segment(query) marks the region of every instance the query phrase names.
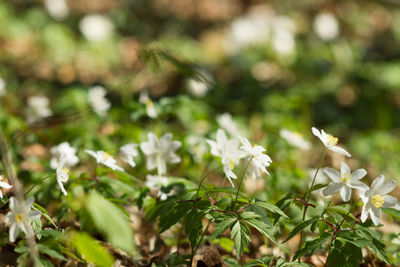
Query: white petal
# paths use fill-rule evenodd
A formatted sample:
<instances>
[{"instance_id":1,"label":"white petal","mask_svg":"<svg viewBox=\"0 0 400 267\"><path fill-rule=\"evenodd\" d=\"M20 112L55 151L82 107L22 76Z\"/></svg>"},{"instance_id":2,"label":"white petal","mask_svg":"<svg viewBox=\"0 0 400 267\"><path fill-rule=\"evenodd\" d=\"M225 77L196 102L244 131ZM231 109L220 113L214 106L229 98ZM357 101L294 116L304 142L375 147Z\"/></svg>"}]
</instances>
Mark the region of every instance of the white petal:
<instances>
[{"instance_id":1,"label":"white petal","mask_svg":"<svg viewBox=\"0 0 400 267\"><path fill-rule=\"evenodd\" d=\"M98 158L97 153L94 151L86 149L85 152L92 156L93 157L97 160Z\"/></svg>"},{"instance_id":2,"label":"white petal","mask_svg":"<svg viewBox=\"0 0 400 267\"><path fill-rule=\"evenodd\" d=\"M147 157L146 166L147 170L152 170L156 168L157 166L157 162L156 157L152 156L148 156L150 157Z\"/></svg>"},{"instance_id":3,"label":"white petal","mask_svg":"<svg viewBox=\"0 0 400 267\"><path fill-rule=\"evenodd\" d=\"M350 184L350 187L353 188L357 189L361 191L365 191L369 189L369 187L365 184L361 182L356 180L357 181L353 181L353 179Z\"/></svg>"},{"instance_id":4,"label":"white petal","mask_svg":"<svg viewBox=\"0 0 400 267\"><path fill-rule=\"evenodd\" d=\"M392 180L390 181L385 182L378 188L377 188L375 192L378 194L384 195L392 191L396 186L396 181Z\"/></svg>"},{"instance_id":5,"label":"white petal","mask_svg":"<svg viewBox=\"0 0 400 267\"><path fill-rule=\"evenodd\" d=\"M227 141L227 137L225 131L223 129L219 129L217 130L216 139L217 143L222 144L226 142Z\"/></svg>"},{"instance_id":6,"label":"white petal","mask_svg":"<svg viewBox=\"0 0 400 267\"><path fill-rule=\"evenodd\" d=\"M164 174L166 174L167 168L166 169L166 164L165 160L161 160L161 158L158 162L157 168L158 168L159 173L163 175Z\"/></svg>"},{"instance_id":7,"label":"white petal","mask_svg":"<svg viewBox=\"0 0 400 267\"><path fill-rule=\"evenodd\" d=\"M367 173L368 172L364 169L355 169L357 170L353 171L352 175L352 179L355 180L359 180L363 178Z\"/></svg>"},{"instance_id":8,"label":"white petal","mask_svg":"<svg viewBox=\"0 0 400 267\"><path fill-rule=\"evenodd\" d=\"M324 145L326 145L325 142L325 141L322 136L320 131L314 127L312 127L312 133L319 138Z\"/></svg>"},{"instance_id":9,"label":"white petal","mask_svg":"<svg viewBox=\"0 0 400 267\"><path fill-rule=\"evenodd\" d=\"M341 165L340 172L343 176L344 173L348 173L351 174L351 171L349 167L345 162L341 162Z\"/></svg>"},{"instance_id":10,"label":"white petal","mask_svg":"<svg viewBox=\"0 0 400 267\"><path fill-rule=\"evenodd\" d=\"M17 209L19 202L18 204L18 200L14 197L13 196L10 198L10 202L9 206L11 211L16 210L16 207Z\"/></svg>"},{"instance_id":11,"label":"white petal","mask_svg":"<svg viewBox=\"0 0 400 267\"><path fill-rule=\"evenodd\" d=\"M343 186L343 184L341 183L332 182L326 187L322 190L322 193L325 197L333 194L339 191Z\"/></svg>"},{"instance_id":12,"label":"white petal","mask_svg":"<svg viewBox=\"0 0 400 267\"><path fill-rule=\"evenodd\" d=\"M339 172L332 168L327 167L323 169L324 173L333 181L339 183L341 183L340 175Z\"/></svg>"},{"instance_id":13,"label":"white petal","mask_svg":"<svg viewBox=\"0 0 400 267\"><path fill-rule=\"evenodd\" d=\"M28 218L31 220L37 219L41 217L41 215L42 215L40 211L36 210L30 210L28 213Z\"/></svg>"},{"instance_id":14,"label":"white petal","mask_svg":"<svg viewBox=\"0 0 400 267\"><path fill-rule=\"evenodd\" d=\"M363 222L365 222L368 217L370 206L370 204L369 203L365 203L362 209L361 220Z\"/></svg>"},{"instance_id":15,"label":"white petal","mask_svg":"<svg viewBox=\"0 0 400 267\"><path fill-rule=\"evenodd\" d=\"M385 178L384 175L381 175L379 176L372 182L371 187L371 191L375 193L381 186L384 182Z\"/></svg>"},{"instance_id":16,"label":"white petal","mask_svg":"<svg viewBox=\"0 0 400 267\"><path fill-rule=\"evenodd\" d=\"M0 187L2 187L6 189L8 189L12 188L12 186L4 182L1 182L0 180Z\"/></svg>"},{"instance_id":17,"label":"white petal","mask_svg":"<svg viewBox=\"0 0 400 267\"><path fill-rule=\"evenodd\" d=\"M340 147L336 146L330 146L328 149L335 152L346 156L347 157L351 157L351 154L349 153L344 149Z\"/></svg>"},{"instance_id":18,"label":"white petal","mask_svg":"<svg viewBox=\"0 0 400 267\"><path fill-rule=\"evenodd\" d=\"M34 197L32 196L28 198L25 202L25 207L28 211L32 206L32 205L34 202Z\"/></svg>"},{"instance_id":19,"label":"white petal","mask_svg":"<svg viewBox=\"0 0 400 267\"><path fill-rule=\"evenodd\" d=\"M397 199L389 195L385 195L384 197L383 195L384 202L383 206L384 208L393 207L396 205L397 201Z\"/></svg>"},{"instance_id":20,"label":"white petal","mask_svg":"<svg viewBox=\"0 0 400 267\"><path fill-rule=\"evenodd\" d=\"M373 206L372 205L369 211L370 215L372 220L375 225L379 225L380 221L381 213L381 209L377 208Z\"/></svg>"},{"instance_id":21,"label":"white petal","mask_svg":"<svg viewBox=\"0 0 400 267\"><path fill-rule=\"evenodd\" d=\"M10 243L11 242L15 242L15 240L18 235L20 231L20 230L17 224L16 223L12 223L10 227L9 236Z\"/></svg>"},{"instance_id":22,"label":"white petal","mask_svg":"<svg viewBox=\"0 0 400 267\"><path fill-rule=\"evenodd\" d=\"M347 186L343 186L340 190L340 195L342 199L344 202L348 202L350 200L351 194L351 188Z\"/></svg>"},{"instance_id":23,"label":"white petal","mask_svg":"<svg viewBox=\"0 0 400 267\"><path fill-rule=\"evenodd\" d=\"M67 193L64 187L62 182L60 181L62 180L58 180L58 183L62 192L66 197L67 195Z\"/></svg>"},{"instance_id":24,"label":"white petal","mask_svg":"<svg viewBox=\"0 0 400 267\"><path fill-rule=\"evenodd\" d=\"M140 142L140 147L142 151L145 155L149 155L153 153L154 153L155 149L154 144L150 142L142 142L141 144Z\"/></svg>"}]
</instances>

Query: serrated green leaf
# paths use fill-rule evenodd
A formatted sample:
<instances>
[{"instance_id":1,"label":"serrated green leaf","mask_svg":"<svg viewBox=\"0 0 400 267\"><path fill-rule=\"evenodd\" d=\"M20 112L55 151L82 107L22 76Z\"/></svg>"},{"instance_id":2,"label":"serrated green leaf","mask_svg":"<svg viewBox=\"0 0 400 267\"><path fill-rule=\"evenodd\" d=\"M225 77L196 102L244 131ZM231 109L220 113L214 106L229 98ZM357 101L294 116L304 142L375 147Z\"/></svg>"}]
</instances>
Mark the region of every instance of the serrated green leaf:
<instances>
[{"instance_id":1,"label":"serrated green leaf","mask_svg":"<svg viewBox=\"0 0 400 267\"><path fill-rule=\"evenodd\" d=\"M91 237L87 233L81 232L79 233L75 233L71 234L71 243L80 254L83 255L86 261L92 263L96 266L103 267L110 267L114 264L114 259L102 245L97 242Z\"/></svg>"},{"instance_id":2,"label":"serrated green leaf","mask_svg":"<svg viewBox=\"0 0 400 267\"><path fill-rule=\"evenodd\" d=\"M255 219L260 217L260 215L255 213L256 212L252 212L251 211L247 212L243 212L239 213L239 217L242 219L247 220Z\"/></svg>"},{"instance_id":3,"label":"serrated green leaf","mask_svg":"<svg viewBox=\"0 0 400 267\"><path fill-rule=\"evenodd\" d=\"M274 213L276 213L282 216L287 219L288 218L289 218L281 209L274 205L270 203L264 202L256 202L253 204L264 208Z\"/></svg>"},{"instance_id":4,"label":"serrated green leaf","mask_svg":"<svg viewBox=\"0 0 400 267\"><path fill-rule=\"evenodd\" d=\"M210 240L214 240L217 237L224 233L228 228L232 226L232 224L238 220L236 217L226 217L226 219L219 222L214 228L214 232L212 236L211 235Z\"/></svg>"},{"instance_id":5,"label":"serrated green leaf","mask_svg":"<svg viewBox=\"0 0 400 267\"><path fill-rule=\"evenodd\" d=\"M268 238L273 242L275 242L275 239L274 239L272 230L270 226L259 220L255 219L250 219L252 220L246 220L247 223L258 230L259 232Z\"/></svg>"},{"instance_id":6,"label":"serrated green leaf","mask_svg":"<svg viewBox=\"0 0 400 267\"><path fill-rule=\"evenodd\" d=\"M295 260L307 254L313 254L316 249L321 248L322 245L331 238L332 238L331 234L327 233L325 233L319 237L318 238L311 241L309 241L305 242L304 247L296 252L294 257L293 260Z\"/></svg>"},{"instance_id":7,"label":"serrated green leaf","mask_svg":"<svg viewBox=\"0 0 400 267\"><path fill-rule=\"evenodd\" d=\"M251 239L251 237L250 239L251 234L250 230L246 224L240 221L237 221L232 228L231 233L231 238L235 241L235 245L236 253L237 258L240 258L248 244Z\"/></svg>"},{"instance_id":8,"label":"serrated green leaf","mask_svg":"<svg viewBox=\"0 0 400 267\"><path fill-rule=\"evenodd\" d=\"M182 203L178 203L174 206L168 210L164 210L164 212L160 216L159 222L160 232L163 232L168 229L174 225L192 208L193 204L190 202L184 202Z\"/></svg>"},{"instance_id":9,"label":"serrated green leaf","mask_svg":"<svg viewBox=\"0 0 400 267\"><path fill-rule=\"evenodd\" d=\"M192 209L188 214L186 218L185 227L185 232L188 237L191 247L191 249L195 247L199 239L203 229L202 220L206 213L200 212L198 210Z\"/></svg>"},{"instance_id":10,"label":"serrated green leaf","mask_svg":"<svg viewBox=\"0 0 400 267\"><path fill-rule=\"evenodd\" d=\"M36 208L36 204L35 207L33 207L33 210L37 210L41 212L41 213L47 220L48 221L55 227L57 228L57 226L52 220L48 214L47 211L46 211L43 209ZM35 204L37 203L33 203Z\"/></svg>"},{"instance_id":11,"label":"serrated green leaf","mask_svg":"<svg viewBox=\"0 0 400 267\"><path fill-rule=\"evenodd\" d=\"M320 219L316 218L313 218L308 220L307 220L297 225L292 231L289 235L282 243L284 243L291 239L292 238L302 230L313 223L314 222Z\"/></svg>"},{"instance_id":12,"label":"serrated green leaf","mask_svg":"<svg viewBox=\"0 0 400 267\"><path fill-rule=\"evenodd\" d=\"M398 220L400 220L400 210L397 210L393 208L382 208L381 210L392 218L393 217L397 219Z\"/></svg>"},{"instance_id":13,"label":"serrated green leaf","mask_svg":"<svg viewBox=\"0 0 400 267\"><path fill-rule=\"evenodd\" d=\"M97 192L93 191L86 200L86 208L97 230L105 236L108 242L115 247L120 248L131 254L133 256L137 256L138 254L133 237L134 237L132 229L129 222L129 218L114 204L107 200Z\"/></svg>"},{"instance_id":14,"label":"serrated green leaf","mask_svg":"<svg viewBox=\"0 0 400 267\"><path fill-rule=\"evenodd\" d=\"M344 218L348 220L350 219L353 220L358 220L350 213L348 213L348 211L345 207L339 206L333 206L326 209L327 213L338 213Z\"/></svg>"},{"instance_id":15,"label":"serrated green leaf","mask_svg":"<svg viewBox=\"0 0 400 267\"><path fill-rule=\"evenodd\" d=\"M40 253L45 254L51 257L59 259L66 261L67 259L65 257L55 250L46 246L42 244L38 244L37 246Z\"/></svg>"}]
</instances>

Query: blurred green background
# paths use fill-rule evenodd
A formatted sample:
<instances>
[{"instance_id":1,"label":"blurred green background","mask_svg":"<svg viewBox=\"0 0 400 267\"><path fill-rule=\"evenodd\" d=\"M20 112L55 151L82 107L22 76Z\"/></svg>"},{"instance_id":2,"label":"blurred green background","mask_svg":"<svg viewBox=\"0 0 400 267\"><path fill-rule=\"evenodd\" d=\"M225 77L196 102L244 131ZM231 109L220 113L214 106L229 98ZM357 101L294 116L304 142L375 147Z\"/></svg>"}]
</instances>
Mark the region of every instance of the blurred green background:
<instances>
[{"instance_id":1,"label":"blurred green background","mask_svg":"<svg viewBox=\"0 0 400 267\"><path fill-rule=\"evenodd\" d=\"M212 135L218 127L216 120L220 114L230 113L238 126L239 132L268 147L274 161L271 181L286 184L282 189L287 190L294 178L307 176L304 171L288 170L288 166L316 166L319 153L298 152L279 137L279 132L283 128L298 132L314 143L317 152L323 151L319 141L311 135L310 127L322 128L338 137L341 144L353 154L352 167L365 167L371 179L383 172L389 179L398 179L400 175L400 10L397 1L289 1L211 0L53 0L39 1L9 0L0 2L0 75L5 93L1 98L1 120L8 128L11 135L24 128L25 108L28 98L34 95L46 95L50 100L50 106L55 114L77 109L84 106L87 89L97 84L106 87L114 109L106 119L87 117L83 120L69 121L66 127L37 132L37 137L28 136L23 145L39 142L47 148L60 142L66 137L77 146L111 147L126 140L144 139L145 133L141 129L152 129L159 133L170 131L188 139L188 135ZM156 104L160 115L155 122L141 117L144 112L138 104L139 92L147 90ZM193 139L185 141L188 150L197 141ZM331 158L332 165L339 166L340 159Z\"/></svg>"}]
</instances>

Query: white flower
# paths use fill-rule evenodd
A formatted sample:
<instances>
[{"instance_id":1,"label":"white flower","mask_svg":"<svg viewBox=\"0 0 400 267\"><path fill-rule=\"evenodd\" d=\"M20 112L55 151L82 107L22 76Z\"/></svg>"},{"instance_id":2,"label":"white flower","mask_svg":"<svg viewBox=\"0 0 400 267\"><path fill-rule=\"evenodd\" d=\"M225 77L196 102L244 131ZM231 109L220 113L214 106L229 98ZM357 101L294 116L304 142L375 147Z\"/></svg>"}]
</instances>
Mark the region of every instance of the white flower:
<instances>
[{"instance_id":1,"label":"white flower","mask_svg":"<svg viewBox=\"0 0 400 267\"><path fill-rule=\"evenodd\" d=\"M3 181L4 177L3 175L0 175L0 187L7 189L13 188L12 187L12 186L6 183L1 181L2 179ZM1 190L0 191L0 198L3 198L3 194Z\"/></svg>"},{"instance_id":2,"label":"white flower","mask_svg":"<svg viewBox=\"0 0 400 267\"><path fill-rule=\"evenodd\" d=\"M342 162L341 165L340 173L332 168L324 168L323 170L326 175L333 181L327 187L323 189L322 193L325 197L333 194L339 191L341 197L344 202L349 202L351 195L351 189L355 188L363 191L367 190L368 186L358 180L363 178L367 174L366 170L362 169L357 169L352 172L349 167L346 163Z\"/></svg>"},{"instance_id":3,"label":"white flower","mask_svg":"<svg viewBox=\"0 0 400 267\"><path fill-rule=\"evenodd\" d=\"M163 200L167 199L168 196L174 193L172 189L169 194L167 194L161 191L161 187L163 186L167 186L168 184L168 178L164 176L154 175L146 175L146 180L145 185L151 189L156 191L157 192L157 196L160 197L161 200Z\"/></svg>"},{"instance_id":4,"label":"white flower","mask_svg":"<svg viewBox=\"0 0 400 267\"><path fill-rule=\"evenodd\" d=\"M32 220L40 218L41 214L38 210L31 210L32 205L34 201L33 197L28 198L25 202L19 203L15 197L10 197L10 210L7 214L5 220L5 224L11 224L10 227L9 238L10 242L14 242L20 232L21 229L27 236L32 237L34 233L30 223ZM27 216L28 218L24 217ZM28 222L28 224L25 223Z\"/></svg>"},{"instance_id":5,"label":"white flower","mask_svg":"<svg viewBox=\"0 0 400 267\"><path fill-rule=\"evenodd\" d=\"M31 123L35 121L52 115L52 113L48 106L49 104L49 100L47 97L43 96L33 96L28 99L28 107L26 112L27 118L28 123Z\"/></svg>"},{"instance_id":6,"label":"white flower","mask_svg":"<svg viewBox=\"0 0 400 267\"><path fill-rule=\"evenodd\" d=\"M137 149L138 144L126 144L120 148L120 154L121 158L123 161L128 163L131 167L135 167L136 165L136 164L133 159L133 157L135 157L139 155L139 153Z\"/></svg>"},{"instance_id":7,"label":"white flower","mask_svg":"<svg viewBox=\"0 0 400 267\"><path fill-rule=\"evenodd\" d=\"M220 129L218 129L216 135L216 141L208 139L206 140L209 145L210 145L211 149L211 154L218 157L222 157L224 150L231 149L236 150L233 148L238 148L239 144L238 140L234 139L228 140L228 139L224 130Z\"/></svg>"},{"instance_id":8,"label":"white flower","mask_svg":"<svg viewBox=\"0 0 400 267\"><path fill-rule=\"evenodd\" d=\"M5 80L0 77L0 96L1 96L5 95L6 91L6 84Z\"/></svg>"},{"instance_id":9,"label":"white flower","mask_svg":"<svg viewBox=\"0 0 400 267\"><path fill-rule=\"evenodd\" d=\"M89 41L96 42L104 40L108 38L112 35L114 26L110 19L104 15L96 14L86 15L80 22L79 25L80 30L82 33Z\"/></svg>"},{"instance_id":10,"label":"white flower","mask_svg":"<svg viewBox=\"0 0 400 267\"><path fill-rule=\"evenodd\" d=\"M213 80L213 78L210 74L210 73L204 70L199 70L198 73L200 74L195 77L187 80L187 85L189 93L196 97L201 97L205 96L211 87L212 86L210 86Z\"/></svg>"},{"instance_id":11,"label":"white flower","mask_svg":"<svg viewBox=\"0 0 400 267\"><path fill-rule=\"evenodd\" d=\"M52 157L50 163L51 168L55 169L58 167L59 163L59 157L60 159L63 154L65 158L65 165L69 167L76 165L79 161L79 159L76 155L77 149L73 147L72 148L68 142L63 142L58 145L51 148L50 151L52 155Z\"/></svg>"},{"instance_id":12,"label":"white flower","mask_svg":"<svg viewBox=\"0 0 400 267\"><path fill-rule=\"evenodd\" d=\"M52 17L57 20L61 20L67 17L69 12L69 9L67 4L65 0L45 0L45 2L44 3L47 10Z\"/></svg>"},{"instance_id":13,"label":"white flower","mask_svg":"<svg viewBox=\"0 0 400 267\"><path fill-rule=\"evenodd\" d=\"M225 114L218 115L216 119L219 125L224 129L230 134L233 136L235 136L239 134L239 130L237 125L233 120L231 114L227 113L223 113Z\"/></svg>"},{"instance_id":14,"label":"white flower","mask_svg":"<svg viewBox=\"0 0 400 267\"><path fill-rule=\"evenodd\" d=\"M177 141L172 141L172 134L168 133L164 135L158 140L154 133L149 132L148 135L148 141L140 143L140 148L147 157L146 165L148 170L152 170L157 168L160 175L165 174L167 170L166 163L177 163L181 161L180 157L175 154L176 150L181 147L181 142Z\"/></svg>"},{"instance_id":15,"label":"white flower","mask_svg":"<svg viewBox=\"0 0 400 267\"><path fill-rule=\"evenodd\" d=\"M396 207L397 199L386 194L390 193L394 189L396 185L396 181L393 180L385 182L384 183L385 177L381 175L375 179L372 184L370 189L366 190L367 191L362 192L361 197L364 204L362 211L361 217L361 221L365 222L368 217L368 213L370 215L372 220L375 225L379 225L380 221L381 213L381 208Z\"/></svg>"},{"instance_id":16,"label":"white flower","mask_svg":"<svg viewBox=\"0 0 400 267\"><path fill-rule=\"evenodd\" d=\"M275 50L279 53L283 55L291 54L294 51L295 47L294 24L290 18L283 16L278 16L274 21L272 26L273 32L273 39L272 43Z\"/></svg>"},{"instance_id":17,"label":"white flower","mask_svg":"<svg viewBox=\"0 0 400 267\"><path fill-rule=\"evenodd\" d=\"M306 141L300 133L294 132L283 128L283 129L280 130L280 136L286 140L289 144L295 147L299 148L303 150L307 150L310 149L311 145L310 142Z\"/></svg>"},{"instance_id":18,"label":"white flower","mask_svg":"<svg viewBox=\"0 0 400 267\"><path fill-rule=\"evenodd\" d=\"M66 162L66 156L64 155L62 155L58 164L56 172L57 177L57 181L59 185L61 190L66 197L67 193L63 185L63 183L67 182L69 178L69 169L64 166Z\"/></svg>"},{"instance_id":19,"label":"white flower","mask_svg":"<svg viewBox=\"0 0 400 267\"><path fill-rule=\"evenodd\" d=\"M195 162L200 163L207 152L208 151L208 147L206 144L205 139L201 136L193 135L189 135L186 139L186 141L189 153L191 154Z\"/></svg>"},{"instance_id":20,"label":"white flower","mask_svg":"<svg viewBox=\"0 0 400 267\"><path fill-rule=\"evenodd\" d=\"M96 159L96 162L104 165L114 170L124 171L123 168L117 165L115 160L114 157L109 154L108 153L101 150L96 152L91 150L86 149L85 152L92 156Z\"/></svg>"},{"instance_id":21,"label":"white flower","mask_svg":"<svg viewBox=\"0 0 400 267\"><path fill-rule=\"evenodd\" d=\"M252 146L248 140L246 138L239 136L239 138L242 144L241 149L246 152L246 156L247 156L249 160L251 157L251 161L248 168L247 173L250 177L256 178L260 177L260 173L263 172L269 174L267 170L266 171L266 167L270 166L271 162L272 162L271 158L267 155L263 153L267 150L261 146L257 145Z\"/></svg>"},{"instance_id":22,"label":"white flower","mask_svg":"<svg viewBox=\"0 0 400 267\"><path fill-rule=\"evenodd\" d=\"M111 107L111 103L105 97L105 96L107 92L105 88L101 86L95 86L89 89L88 97L88 100L94 111L100 116L105 116L107 112L110 108Z\"/></svg>"},{"instance_id":23,"label":"white flower","mask_svg":"<svg viewBox=\"0 0 400 267\"><path fill-rule=\"evenodd\" d=\"M236 152L239 150L231 149L227 149L226 151L225 149L221 158L221 163L223 166L223 170L225 174L232 186L233 188L234 186L234 185L231 179L237 179L237 175L233 172L233 170L238 161L241 154Z\"/></svg>"},{"instance_id":24,"label":"white flower","mask_svg":"<svg viewBox=\"0 0 400 267\"><path fill-rule=\"evenodd\" d=\"M348 157L351 157L351 154L349 153L344 149L337 146L336 145L338 141L338 138L324 132L325 131L321 129L321 131L320 131L314 127L312 127L312 133L319 138L322 142L328 149L338 153L344 155Z\"/></svg>"},{"instance_id":25,"label":"white flower","mask_svg":"<svg viewBox=\"0 0 400 267\"><path fill-rule=\"evenodd\" d=\"M323 13L318 14L314 21L314 30L317 34L322 40L327 41L334 39L339 35L339 27L338 22L334 15L325 12Z\"/></svg>"},{"instance_id":26,"label":"white flower","mask_svg":"<svg viewBox=\"0 0 400 267\"><path fill-rule=\"evenodd\" d=\"M145 105L146 105L146 112L149 117L153 119L155 119L157 116L157 112L155 108L155 106L152 100L151 100L147 91L142 91L139 97L139 102Z\"/></svg>"}]
</instances>

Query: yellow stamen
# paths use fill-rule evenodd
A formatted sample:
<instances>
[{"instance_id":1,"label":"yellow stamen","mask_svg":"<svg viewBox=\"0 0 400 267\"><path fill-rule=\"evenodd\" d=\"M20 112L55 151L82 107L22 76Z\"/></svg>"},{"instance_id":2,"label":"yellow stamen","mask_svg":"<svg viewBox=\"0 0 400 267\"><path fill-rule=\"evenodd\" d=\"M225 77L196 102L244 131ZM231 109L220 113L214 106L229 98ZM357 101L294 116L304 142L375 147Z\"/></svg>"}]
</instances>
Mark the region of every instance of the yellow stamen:
<instances>
[{"instance_id":1,"label":"yellow stamen","mask_svg":"<svg viewBox=\"0 0 400 267\"><path fill-rule=\"evenodd\" d=\"M327 142L329 146L335 146L338 142L338 138L335 137L329 134L327 134L328 138L328 142Z\"/></svg>"},{"instance_id":2,"label":"yellow stamen","mask_svg":"<svg viewBox=\"0 0 400 267\"><path fill-rule=\"evenodd\" d=\"M153 107L154 104L153 103L151 99L148 99L146 102L146 107L148 108Z\"/></svg>"},{"instance_id":3,"label":"yellow stamen","mask_svg":"<svg viewBox=\"0 0 400 267\"><path fill-rule=\"evenodd\" d=\"M373 206L375 206L377 208L381 208L383 206L384 202L384 200L382 196L378 194L374 195L372 198L372 202Z\"/></svg>"},{"instance_id":4,"label":"yellow stamen","mask_svg":"<svg viewBox=\"0 0 400 267\"><path fill-rule=\"evenodd\" d=\"M342 174L340 178L344 183L347 183L351 181L352 175L350 173L346 172L347 173Z\"/></svg>"},{"instance_id":5,"label":"yellow stamen","mask_svg":"<svg viewBox=\"0 0 400 267\"><path fill-rule=\"evenodd\" d=\"M104 151L105 158L106 160L111 159L113 158L109 153L105 152Z\"/></svg>"},{"instance_id":6,"label":"yellow stamen","mask_svg":"<svg viewBox=\"0 0 400 267\"><path fill-rule=\"evenodd\" d=\"M229 164L228 162L230 170L233 170L234 168L234 164L232 159L229 159Z\"/></svg>"},{"instance_id":7,"label":"yellow stamen","mask_svg":"<svg viewBox=\"0 0 400 267\"><path fill-rule=\"evenodd\" d=\"M21 223L22 223L23 219L23 214L21 213L17 213L15 216L15 218L16 222Z\"/></svg>"},{"instance_id":8,"label":"yellow stamen","mask_svg":"<svg viewBox=\"0 0 400 267\"><path fill-rule=\"evenodd\" d=\"M68 172L70 171L66 168L63 168L62 171L66 174L70 173Z\"/></svg>"}]
</instances>

